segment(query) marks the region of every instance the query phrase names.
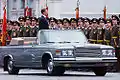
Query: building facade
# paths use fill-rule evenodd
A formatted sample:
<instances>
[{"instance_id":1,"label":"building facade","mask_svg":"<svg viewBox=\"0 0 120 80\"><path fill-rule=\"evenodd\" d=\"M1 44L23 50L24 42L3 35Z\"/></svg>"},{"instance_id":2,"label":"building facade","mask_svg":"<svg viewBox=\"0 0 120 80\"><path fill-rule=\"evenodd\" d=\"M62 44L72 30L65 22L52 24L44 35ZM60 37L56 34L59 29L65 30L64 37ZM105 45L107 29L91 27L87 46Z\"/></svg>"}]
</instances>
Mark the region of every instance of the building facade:
<instances>
[{"instance_id":1,"label":"building facade","mask_svg":"<svg viewBox=\"0 0 120 80\"><path fill-rule=\"evenodd\" d=\"M40 17L39 16L41 15L40 11L41 9L46 7L46 3L48 7L48 11L49 17L61 18L68 17L66 18L75 17L75 9L77 6L77 2L78 0L6 0L7 2L7 18L13 20L19 19L17 18L20 16L24 16L24 10L27 4L31 9L32 7L32 16ZM80 16L85 17L93 18L94 17L103 17L103 12L104 6L107 6L107 17L108 17L113 14L120 14L120 4L119 6L120 0L79 0L80 3L79 8L80 6ZM2 1L4 0L0 0L0 18L2 18L3 14L3 6Z\"/></svg>"}]
</instances>

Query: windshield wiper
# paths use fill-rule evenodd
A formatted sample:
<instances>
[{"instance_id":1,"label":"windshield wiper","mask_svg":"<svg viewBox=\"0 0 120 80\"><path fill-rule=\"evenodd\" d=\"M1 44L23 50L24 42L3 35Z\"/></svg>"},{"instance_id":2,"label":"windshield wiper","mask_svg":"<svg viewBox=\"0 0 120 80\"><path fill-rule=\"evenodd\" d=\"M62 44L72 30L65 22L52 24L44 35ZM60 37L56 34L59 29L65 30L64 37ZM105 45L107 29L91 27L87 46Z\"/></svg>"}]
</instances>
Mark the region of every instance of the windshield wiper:
<instances>
[{"instance_id":1,"label":"windshield wiper","mask_svg":"<svg viewBox=\"0 0 120 80\"><path fill-rule=\"evenodd\" d=\"M72 42L64 41L62 42L57 42L60 43L70 43Z\"/></svg>"},{"instance_id":2,"label":"windshield wiper","mask_svg":"<svg viewBox=\"0 0 120 80\"><path fill-rule=\"evenodd\" d=\"M79 42L72 42L75 43L81 43Z\"/></svg>"},{"instance_id":3,"label":"windshield wiper","mask_svg":"<svg viewBox=\"0 0 120 80\"><path fill-rule=\"evenodd\" d=\"M43 42L46 43L56 43L54 42Z\"/></svg>"}]
</instances>

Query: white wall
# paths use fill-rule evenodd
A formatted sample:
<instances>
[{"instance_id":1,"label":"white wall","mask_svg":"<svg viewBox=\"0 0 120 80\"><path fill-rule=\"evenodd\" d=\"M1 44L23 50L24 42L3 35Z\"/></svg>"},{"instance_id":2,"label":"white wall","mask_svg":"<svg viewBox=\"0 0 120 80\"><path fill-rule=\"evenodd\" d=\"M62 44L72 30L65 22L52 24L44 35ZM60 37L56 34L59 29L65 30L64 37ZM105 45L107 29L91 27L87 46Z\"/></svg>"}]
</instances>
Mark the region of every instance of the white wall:
<instances>
[{"instance_id":1,"label":"white wall","mask_svg":"<svg viewBox=\"0 0 120 80\"><path fill-rule=\"evenodd\" d=\"M99 17L98 16L102 17L103 15L102 16L103 12L103 11L105 4L107 7L107 12L108 14L115 13L120 13L120 0L80 0L80 12L81 16L91 16L87 14L90 14L94 17L93 13L94 15L95 13L95 17ZM61 17L66 17L64 16L68 17L66 16L67 14L69 18L70 16L75 17L75 9L77 4L77 0L63 0L63 2L61 6L62 8L62 10L60 14Z\"/></svg>"}]
</instances>

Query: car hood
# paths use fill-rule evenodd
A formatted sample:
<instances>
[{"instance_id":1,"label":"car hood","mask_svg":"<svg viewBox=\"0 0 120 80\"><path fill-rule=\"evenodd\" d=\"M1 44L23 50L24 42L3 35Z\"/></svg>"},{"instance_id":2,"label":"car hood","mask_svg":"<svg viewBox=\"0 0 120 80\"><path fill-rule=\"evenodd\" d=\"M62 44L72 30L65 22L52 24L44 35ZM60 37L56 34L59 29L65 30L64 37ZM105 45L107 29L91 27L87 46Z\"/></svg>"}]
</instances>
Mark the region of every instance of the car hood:
<instances>
[{"instance_id":1,"label":"car hood","mask_svg":"<svg viewBox=\"0 0 120 80\"><path fill-rule=\"evenodd\" d=\"M87 43L83 44L75 43L65 43L61 44L57 43L59 44L53 44L49 46L49 47L53 48L51 47L58 48L63 49L61 48L68 49L66 48L71 49L72 49L76 47L80 47L89 48L101 48L99 49L108 48L112 48L114 47L105 45L97 44L93 44Z\"/></svg>"}]
</instances>

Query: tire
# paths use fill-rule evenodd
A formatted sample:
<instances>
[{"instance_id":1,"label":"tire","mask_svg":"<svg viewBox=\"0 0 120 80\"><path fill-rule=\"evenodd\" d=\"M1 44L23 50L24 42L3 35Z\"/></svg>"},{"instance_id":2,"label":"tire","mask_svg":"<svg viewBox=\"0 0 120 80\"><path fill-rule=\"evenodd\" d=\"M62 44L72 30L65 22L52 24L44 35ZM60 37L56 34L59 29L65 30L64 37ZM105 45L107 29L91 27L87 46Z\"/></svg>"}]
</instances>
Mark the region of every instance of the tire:
<instances>
[{"instance_id":1,"label":"tire","mask_svg":"<svg viewBox=\"0 0 120 80\"><path fill-rule=\"evenodd\" d=\"M12 75L17 75L19 73L19 69L15 67L14 67L12 59L9 58L7 61L7 65L8 73Z\"/></svg>"},{"instance_id":2,"label":"tire","mask_svg":"<svg viewBox=\"0 0 120 80\"><path fill-rule=\"evenodd\" d=\"M48 75L63 75L65 71L65 68L63 67L58 66L54 66L54 64L52 60L50 58L48 61L47 67L47 71Z\"/></svg>"},{"instance_id":3,"label":"tire","mask_svg":"<svg viewBox=\"0 0 120 80\"><path fill-rule=\"evenodd\" d=\"M93 68L93 70L97 77L98 76L105 76L105 75L107 72L107 68L105 67L95 67L97 68Z\"/></svg>"}]
</instances>

